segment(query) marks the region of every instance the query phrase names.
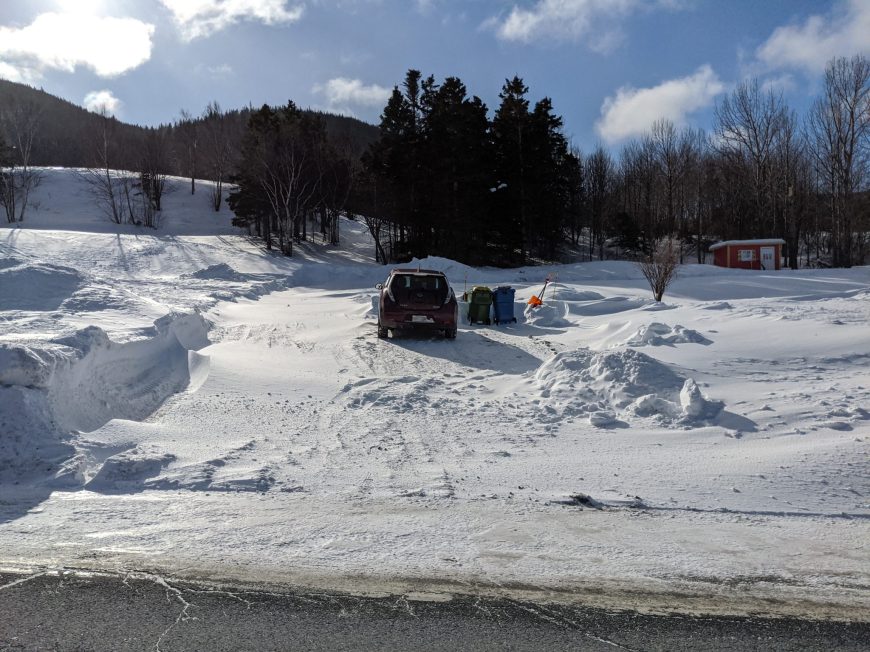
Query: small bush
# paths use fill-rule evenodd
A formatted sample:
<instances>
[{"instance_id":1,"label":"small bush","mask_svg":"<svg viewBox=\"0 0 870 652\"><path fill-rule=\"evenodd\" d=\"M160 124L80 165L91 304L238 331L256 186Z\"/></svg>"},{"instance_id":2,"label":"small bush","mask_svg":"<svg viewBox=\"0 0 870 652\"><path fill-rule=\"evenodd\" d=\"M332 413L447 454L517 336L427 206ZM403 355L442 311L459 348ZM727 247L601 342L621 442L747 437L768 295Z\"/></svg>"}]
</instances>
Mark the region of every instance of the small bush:
<instances>
[{"instance_id":1,"label":"small bush","mask_svg":"<svg viewBox=\"0 0 870 652\"><path fill-rule=\"evenodd\" d=\"M669 238L657 242L652 249L652 253L640 260L638 266L649 284L656 301L661 301L666 290L672 281L676 278L679 262L679 253L677 244L673 239Z\"/></svg>"}]
</instances>

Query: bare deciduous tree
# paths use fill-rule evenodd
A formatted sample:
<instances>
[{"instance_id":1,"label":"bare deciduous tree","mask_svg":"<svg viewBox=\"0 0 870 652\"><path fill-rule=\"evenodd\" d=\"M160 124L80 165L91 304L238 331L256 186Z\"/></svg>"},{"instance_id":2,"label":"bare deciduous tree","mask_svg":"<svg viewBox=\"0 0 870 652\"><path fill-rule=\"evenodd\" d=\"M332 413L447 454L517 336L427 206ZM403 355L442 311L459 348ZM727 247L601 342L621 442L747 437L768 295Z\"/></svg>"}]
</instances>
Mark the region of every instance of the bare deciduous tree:
<instances>
[{"instance_id":1,"label":"bare deciduous tree","mask_svg":"<svg viewBox=\"0 0 870 652\"><path fill-rule=\"evenodd\" d=\"M2 157L6 162L0 178L0 203L4 207L8 222L23 221L29 202L30 194L39 184L42 175L31 166L33 146L39 123L41 111L32 102L14 103L0 111L0 131L8 134L10 141Z\"/></svg>"},{"instance_id":2,"label":"bare deciduous tree","mask_svg":"<svg viewBox=\"0 0 870 652\"><path fill-rule=\"evenodd\" d=\"M604 259L604 245L606 237L605 224L613 185L614 167L612 158L602 146L598 146L586 160L586 168L587 194L590 211L591 231L589 241L589 254L591 259L594 253L594 246L598 246L600 259Z\"/></svg>"},{"instance_id":3,"label":"bare deciduous tree","mask_svg":"<svg viewBox=\"0 0 870 652\"><path fill-rule=\"evenodd\" d=\"M82 177L88 185L92 194L101 208L115 225L124 223L124 212L122 202L122 193L116 178L116 174L113 168L114 143L113 139L117 121L109 115L104 106L99 112L101 118L98 131L95 135L95 145L92 165L82 170Z\"/></svg>"},{"instance_id":4,"label":"bare deciduous tree","mask_svg":"<svg viewBox=\"0 0 870 652\"><path fill-rule=\"evenodd\" d=\"M754 231L760 235L773 235L774 229L771 190L774 155L788 113L782 97L771 90L761 91L757 78L742 83L716 107L718 146L719 152L732 167L748 167L750 173L748 179L754 216Z\"/></svg>"},{"instance_id":5,"label":"bare deciduous tree","mask_svg":"<svg viewBox=\"0 0 870 652\"><path fill-rule=\"evenodd\" d=\"M679 245L671 238L665 238L657 243L652 252L637 263L642 273L647 280L653 293L655 300L660 302L666 290L677 275L679 263Z\"/></svg>"},{"instance_id":6,"label":"bare deciduous tree","mask_svg":"<svg viewBox=\"0 0 870 652\"><path fill-rule=\"evenodd\" d=\"M857 235L861 243L856 243L855 223L855 192L866 179L870 165L870 63L864 55L851 58L835 58L826 67L824 95L815 102L808 119L808 137L820 175L824 180L829 203L833 266L852 266L856 244L863 250L864 229Z\"/></svg>"},{"instance_id":7,"label":"bare deciduous tree","mask_svg":"<svg viewBox=\"0 0 870 652\"><path fill-rule=\"evenodd\" d=\"M195 194L195 178L197 169L198 153L198 128L196 123L190 113L183 108L180 113L180 119L177 125L177 129L179 130L184 149L185 163L185 167L190 178L190 182L191 194Z\"/></svg>"},{"instance_id":8,"label":"bare deciduous tree","mask_svg":"<svg viewBox=\"0 0 870 652\"><path fill-rule=\"evenodd\" d=\"M230 168L231 156L228 127L226 117L217 101L212 101L207 106L203 114L203 125L205 133L204 151L209 174L214 183L210 198L212 207L216 212L220 210L223 196L223 182Z\"/></svg>"},{"instance_id":9,"label":"bare deciduous tree","mask_svg":"<svg viewBox=\"0 0 870 652\"><path fill-rule=\"evenodd\" d=\"M144 226L154 227L158 225L158 216L162 209L162 199L167 187L166 181L169 164L169 146L166 132L162 130L150 129L144 135L141 151L139 167L139 185L141 192L141 208L142 222Z\"/></svg>"}]
</instances>

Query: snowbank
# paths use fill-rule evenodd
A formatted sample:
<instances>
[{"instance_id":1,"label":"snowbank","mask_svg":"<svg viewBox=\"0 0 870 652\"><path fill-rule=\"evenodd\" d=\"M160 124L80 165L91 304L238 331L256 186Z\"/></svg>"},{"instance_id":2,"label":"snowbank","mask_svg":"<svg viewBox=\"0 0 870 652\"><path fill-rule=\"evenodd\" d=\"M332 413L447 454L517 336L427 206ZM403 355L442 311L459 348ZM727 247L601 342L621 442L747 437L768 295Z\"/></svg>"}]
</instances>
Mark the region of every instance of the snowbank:
<instances>
[{"instance_id":1,"label":"snowbank","mask_svg":"<svg viewBox=\"0 0 870 652\"><path fill-rule=\"evenodd\" d=\"M649 356L631 349L594 352L589 349L579 349L557 354L545 362L535 374L534 379L544 403L553 419L560 421L577 417L586 417L591 425L599 427L625 426L638 417L653 417L659 425L668 427L696 425L715 419L725 406L722 402L707 400L702 394L694 380L683 378L664 364Z\"/></svg>"},{"instance_id":2,"label":"snowbank","mask_svg":"<svg viewBox=\"0 0 870 652\"><path fill-rule=\"evenodd\" d=\"M69 475L70 446L65 444L68 433L93 431L112 419L143 419L152 413L172 394L182 391L192 383L201 384L208 372L208 360L194 351L208 345L206 321L198 314L173 314L159 319L143 339L122 343L112 341L104 330L93 326L82 329L68 337L58 338L37 348L15 343L0 343L0 461L0 482L19 476L47 475L60 482L81 481L76 469Z\"/></svg>"}]
</instances>

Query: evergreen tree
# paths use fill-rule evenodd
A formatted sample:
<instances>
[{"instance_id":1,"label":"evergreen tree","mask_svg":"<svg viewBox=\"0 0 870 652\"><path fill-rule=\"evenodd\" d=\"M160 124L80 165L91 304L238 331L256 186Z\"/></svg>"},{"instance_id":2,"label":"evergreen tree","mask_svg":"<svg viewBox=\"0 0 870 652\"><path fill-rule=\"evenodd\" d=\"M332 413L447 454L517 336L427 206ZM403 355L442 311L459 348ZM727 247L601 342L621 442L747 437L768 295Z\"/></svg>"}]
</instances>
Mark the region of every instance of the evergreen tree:
<instances>
[{"instance_id":1,"label":"evergreen tree","mask_svg":"<svg viewBox=\"0 0 870 652\"><path fill-rule=\"evenodd\" d=\"M529 215L531 228L527 238L531 249L537 254L551 260L556 257L556 247L562 239L569 218L568 209L571 199L570 184L578 162L568 149L567 141L562 131L562 118L554 114L551 99L545 98L537 102L530 118L530 152L529 171L530 183L527 191L531 200Z\"/></svg>"},{"instance_id":2,"label":"evergreen tree","mask_svg":"<svg viewBox=\"0 0 870 652\"><path fill-rule=\"evenodd\" d=\"M474 252L486 247L487 217L489 210L488 190L492 184L487 113L486 107L478 97L468 99L465 85L457 78L451 76L428 98L425 128L425 148L429 203L433 213L430 219L438 226L437 250L441 255L471 261L475 256Z\"/></svg>"},{"instance_id":3,"label":"evergreen tree","mask_svg":"<svg viewBox=\"0 0 870 652\"><path fill-rule=\"evenodd\" d=\"M424 78L419 71L410 70L401 88L395 87L381 117L381 137L363 157L364 174L351 202L355 211L376 210L367 223L378 243L379 257L393 260L435 254L475 263L518 264L532 256L554 259L567 229L577 230L584 208L581 160L570 151L562 130L562 122L547 97L530 109L527 87L519 77L507 80L500 95L501 104L490 122L485 104L477 97L469 97L466 86L457 77L448 77L439 86L431 76Z\"/></svg>"},{"instance_id":4,"label":"evergreen tree","mask_svg":"<svg viewBox=\"0 0 870 652\"><path fill-rule=\"evenodd\" d=\"M501 103L495 114L492 126L495 163L495 175L498 182L494 207L500 216L498 239L505 250L506 261L513 259L520 264L525 263L528 245L527 231L531 208L527 191L530 172L528 162L530 158L529 137L531 118L529 111L529 103L526 96L528 89L520 78L516 76L511 81L507 79L499 96Z\"/></svg>"}]
</instances>

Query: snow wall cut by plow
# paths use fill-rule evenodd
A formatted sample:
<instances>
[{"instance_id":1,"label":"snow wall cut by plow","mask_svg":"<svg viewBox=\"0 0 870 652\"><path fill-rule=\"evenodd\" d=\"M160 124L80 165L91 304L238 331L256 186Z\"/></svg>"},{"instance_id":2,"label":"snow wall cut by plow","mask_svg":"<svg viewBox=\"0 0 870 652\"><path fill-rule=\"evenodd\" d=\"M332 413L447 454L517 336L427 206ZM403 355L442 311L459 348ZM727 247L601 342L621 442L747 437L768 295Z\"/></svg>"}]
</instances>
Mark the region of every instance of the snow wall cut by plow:
<instances>
[{"instance_id":1,"label":"snow wall cut by plow","mask_svg":"<svg viewBox=\"0 0 870 652\"><path fill-rule=\"evenodd\" d=\"M112 341L103 329L93 326L82 329L70 336L31 346L19 343L0 344L0 483L44 480L54 487L79 486L85 481L75 460L74 433L93 431L113 419L142 420L149 416L174 393L199 388L209 373L209 358L196 352L209 344L207 323L199 313L188 314L170 314L157 320L144 339L121 343Z\"/></svg>"}]
</instances>

